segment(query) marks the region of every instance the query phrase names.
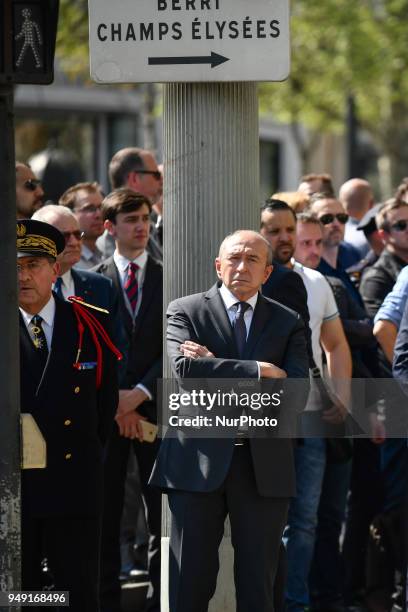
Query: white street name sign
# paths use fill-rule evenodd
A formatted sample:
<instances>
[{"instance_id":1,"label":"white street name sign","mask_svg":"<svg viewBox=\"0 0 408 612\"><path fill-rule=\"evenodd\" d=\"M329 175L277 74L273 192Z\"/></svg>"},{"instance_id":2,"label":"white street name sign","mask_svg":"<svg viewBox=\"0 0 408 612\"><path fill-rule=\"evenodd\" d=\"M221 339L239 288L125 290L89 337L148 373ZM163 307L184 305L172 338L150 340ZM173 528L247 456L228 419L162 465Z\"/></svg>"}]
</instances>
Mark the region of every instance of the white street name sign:
<instances>
[{"instance_id":1,"label":"white street name sign","mask_svg":"<svg viewBox=\"0 0 408 612\"><path fill-rule=\"evenodd\" d=\"M91 77L99 83L142 82L280 81L288 77L290 63L289 0L89 0L89 13Z\"/></svg>"}]
</instances>

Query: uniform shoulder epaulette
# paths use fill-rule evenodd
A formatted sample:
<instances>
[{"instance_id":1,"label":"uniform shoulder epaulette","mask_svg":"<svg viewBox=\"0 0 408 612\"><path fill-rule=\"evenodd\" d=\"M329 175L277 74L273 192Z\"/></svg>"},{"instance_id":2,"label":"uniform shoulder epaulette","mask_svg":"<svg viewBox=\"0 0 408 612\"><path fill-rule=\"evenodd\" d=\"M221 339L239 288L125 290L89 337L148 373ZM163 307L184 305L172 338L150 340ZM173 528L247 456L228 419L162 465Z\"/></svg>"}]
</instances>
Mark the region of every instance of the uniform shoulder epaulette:
<instances>
[{"instance_id":1,"label":"uniform shoulder epaulette","mask_svg":"<svg viewBox=\"0 0 408 612\"><path fill-rule=\"evenodd\" d=\"M68 300L71 302L74 302L91 309L104 313L109 314L109 310L94 305L86 302L81 298L77 296L69 296Z\"/></svg>"}]
</instances>

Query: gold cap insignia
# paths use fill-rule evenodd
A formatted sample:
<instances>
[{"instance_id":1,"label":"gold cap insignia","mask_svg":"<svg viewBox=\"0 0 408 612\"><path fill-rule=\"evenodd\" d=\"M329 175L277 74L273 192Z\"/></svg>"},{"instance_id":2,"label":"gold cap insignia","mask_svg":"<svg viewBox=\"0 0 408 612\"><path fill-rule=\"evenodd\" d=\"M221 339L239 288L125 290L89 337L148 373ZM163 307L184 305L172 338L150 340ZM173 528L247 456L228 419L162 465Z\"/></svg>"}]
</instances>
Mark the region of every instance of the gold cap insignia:
<instances>
[{"instance_id":1,"label":"gold cap insignia","mask_svg":"<svg viewBox=\"0 0 408 612\"><path fill-rule=\"evenodd\" d=\"M22 237L26 235L26 230L27 232L25 225L21 224L17 224L17 235L18 237Z\"/></svg>"}]
</instances>

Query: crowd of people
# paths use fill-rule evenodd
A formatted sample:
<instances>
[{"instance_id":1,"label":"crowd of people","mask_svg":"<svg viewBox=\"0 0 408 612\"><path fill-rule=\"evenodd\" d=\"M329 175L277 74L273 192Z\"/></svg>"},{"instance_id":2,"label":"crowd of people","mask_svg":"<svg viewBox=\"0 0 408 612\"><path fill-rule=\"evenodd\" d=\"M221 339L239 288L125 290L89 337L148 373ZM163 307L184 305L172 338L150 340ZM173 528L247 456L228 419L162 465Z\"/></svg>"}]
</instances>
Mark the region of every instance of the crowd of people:
<instances>
[{"instance_id":1,"label":"crowd of people","mask_svg":"<svg viewBox=\"0 0 408 612\"><path fill-rule=\"evenodd\" d=\"M168 352L177 378L311 378L297 440L249 441L248 432L238 431L236 438L215 449L216 441L161 440L146 432L146 424L158 423L158 380L162 377L163 311L162 249L163 245L163 174L152 152L132 147L116 152L108 166L112 191L106 197L97 181L73 185L55 202L44 202L43 186L26 163L16 162L17 241L22 343L22 408L35 416L49 449L46 470L27 470L23 475L23 589L41 591L47 578L57 590L71 590L71 609L83 612L121 612L121 581L144 577L150 581L145 612L160 611L162 491L168 493L172 520L169 580L171 612L205 612L215 588L218 564L217 553L226 514L230 516L235 557L235 578L238 607L242 612L352 612L385 612L405 610L406 547L405 514L408 451L403 429L389 427L395 405L405 405L404 385L392 387L394 396L385 400L378 381L408 378L408 266L408 178L403 181L389 200L376 204L370 183L360 178L349 179L336 194L329 174L303 175L296 191L276 193L261 206L259 232L238 231L225 238L216 261L217 284L209 292L174 302L168 307ZM363 414L363 436L329 437L315 433L316 413L322 414L326 426L335 428L347 422L350 390L343 382L367 380L369 390L356 408ZM77 350L75 381L62 356ZM100 323L108 335L97 342L94 330ZM64 383L68 387L57 416L51 411L62 396ZM329 406L322 390L322 380L330 384ZM68 484L64 494L52 482L61 482L61 473ZM77 336L85 324L84 349ZM94 486L90 468L93 464L99 484ZM96 411L87 420L78 410ZM90 324L86 309L100 322ZM61 323L63 305L68 324ZM116 367L111 355L122 356ZM88 357L79 362L80 349ZM78 549L86 551L78 563Z\"/></svg>"}]
</instances>

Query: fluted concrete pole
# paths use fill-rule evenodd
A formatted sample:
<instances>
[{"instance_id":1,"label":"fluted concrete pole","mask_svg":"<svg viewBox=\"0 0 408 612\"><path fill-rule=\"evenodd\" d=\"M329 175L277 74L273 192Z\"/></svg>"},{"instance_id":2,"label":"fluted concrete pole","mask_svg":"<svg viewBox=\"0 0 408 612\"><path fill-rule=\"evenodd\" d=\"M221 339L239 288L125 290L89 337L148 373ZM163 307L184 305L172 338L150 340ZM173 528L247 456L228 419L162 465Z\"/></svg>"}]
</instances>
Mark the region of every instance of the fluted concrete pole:
<instances>
[{"instance_id":1,"label":"fluted concrete pole","mask_svg":"<svg viewBox=\"0 0 408 612\"><path fill-rule=\"evenodd\" d=\"M216 280L214 261L221 241L229 233L238 229L257 229L259 225L259 147L257 86L253 83L227 83L183 84L177 83L164 85L164 165L165 169L164 218L164 308L174 298L208 289ZM220 569L217 590L210 607L211 612L229 612L235 610L234 588L232 573L232 553L227 530L220 551ZM168 563L168 539L170 531L170 517L166 502L164 501L162 551L162 611L168 610L167 589ZM165 376L169 376L168 363L165 367Z\"/></svg>"}]
</instances>

